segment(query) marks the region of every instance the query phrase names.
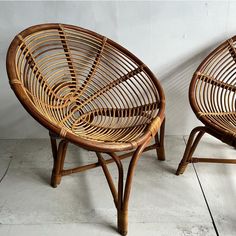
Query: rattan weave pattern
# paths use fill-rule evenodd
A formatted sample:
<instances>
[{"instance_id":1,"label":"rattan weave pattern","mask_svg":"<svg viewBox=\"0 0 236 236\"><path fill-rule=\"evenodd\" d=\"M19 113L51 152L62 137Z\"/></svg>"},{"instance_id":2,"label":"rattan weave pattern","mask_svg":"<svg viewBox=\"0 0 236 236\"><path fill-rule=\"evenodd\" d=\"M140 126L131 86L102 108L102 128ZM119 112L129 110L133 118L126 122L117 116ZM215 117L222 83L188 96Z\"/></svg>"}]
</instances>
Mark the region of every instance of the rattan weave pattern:
<instances>
[{"instance_id":1,"label":"rattan weave pattern","mask_svg":"<svg viewBox=\"0 0 236 236\"><path fill-rule=\"evenodd\" d=\"M234 136L236 135L236 61L236 49L235 51L236 42L232 39L225 42L221 45L211 54L207 58L199 67L195 73L190 88L190 102L198 118L203 121L206 125L225 133L225 135L230 134Z\"/></svg>"},{"instance_id":2,"label":"rattan weave pattern","mask_svg":"<svg viewBox=\"0 0 236 236\"><path fill-rule=\"evenodd\" d=\"M193 157L193 154L196 149L198 144L205 133L209 134L231 146L236 147L236 48L236 36L235 36L228 40L227 40L220 45L207 56L199 66L194 74L189 87L189 98L191 106L197 117L197 118L203 122L204 126L195 127L190 133L183 157L176 172L176 175L183 174L189 163L203 162L218 163L225 163L236 164L236 159L227 159L207 157Z\"/></svg>"},{"instance_id":3,"label":"rattan weave pattern","mask_svg":"<svg viewBox=\"0 0 236 236\"><path fill-rule=\"evenodd\" d=\"M155 85L149 75L145 70L145 65L136 61L109 43L106 37L97 37L88 33L70 28L65 25L59 25L59 28L38 31L25 37L17 35L21 43L18 48L16 59L16 63L17 79L11 81L11 83L20 83L25 91L29 99L41 115L51 122L62 127L61 136L65 136L67 132L71 132L83 138L91 140L110 142L130 142L141 137L147 129L152 120L157 116L159 108L160 99L158 91Z\"/></svg>"}]
</instances>

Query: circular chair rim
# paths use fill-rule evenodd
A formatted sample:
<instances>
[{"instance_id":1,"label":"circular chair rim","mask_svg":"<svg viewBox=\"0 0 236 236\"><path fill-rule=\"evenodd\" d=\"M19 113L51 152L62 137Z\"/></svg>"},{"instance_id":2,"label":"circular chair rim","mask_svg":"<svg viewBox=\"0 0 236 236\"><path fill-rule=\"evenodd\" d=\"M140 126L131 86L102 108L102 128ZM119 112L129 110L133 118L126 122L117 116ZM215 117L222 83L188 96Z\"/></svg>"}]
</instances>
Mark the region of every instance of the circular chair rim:
<instances>
[{"instance_id":1,"label":"circular chair rim","mask_svg":"<svg viewBox=\"0 0 236 236\"><path fill-rule=\"evenodd\" d=\"M197 117L205 126L209 127L219 133L223 133L228 134L233 132L231 131L223 128L213 123L207 118L204 116L200 116L198 113L202 111L198 108L194 94L196 82L197 82L198 76L197 72L201 71L202 67L204 67L205 63L207 62L209 58L222 48L224 48L228 43L228 41L232 39L234 42L236 39L236 35L226 40L210 52L203 60L197 68L194 73L190 83L189 90L189 99L191 107Z\"/></svg>"},{"instance_id":2,"label":"circular chair rim","mask_svg":"<svg viewBox=\"0 0 236 236\"><path fill-rule=\"evenodd\" d=\"M31 34L42 30L55 29L59 29L59 25L65 26L72 29L81 31L92 35L103 40L104 36L90 30L81 27L68 24L54 23L46 23L32 26L25 29L15 36L10 45L7 53L6 64L7 72L10 84L14 92L21 103L31 116L47 129L51 132L59 136L61 131L62 127L56 124L51 122L47 119L42 116L40 112L35 109L35 107L26 94L24 90L20 84L16 83L12 83L12 81L17 79L17 73L15 67L15 57L18 45L21 43L19 37L19 35L24 38ZM156 116L150 123L142 136L135 140L130 142L104 142L93 140L83 138L73 133L68 130L63 138L75 144L83 147L89 150L98 151L120 151L131 150L137 147L146 141L149 136L153 135L150 127L155 121L155 119L159 119L158 126L158 130L165 116L164 109L165 111L165 99L164 92L159 82L149 68L146 65L143 69L148 75L156 87L157 90L160 97L160 104L158 112ZM142 66L143 62L125 48L120 45L107 37L107 42L122 52L130 57L136 62Z\"/></svg>"}]
</instances>

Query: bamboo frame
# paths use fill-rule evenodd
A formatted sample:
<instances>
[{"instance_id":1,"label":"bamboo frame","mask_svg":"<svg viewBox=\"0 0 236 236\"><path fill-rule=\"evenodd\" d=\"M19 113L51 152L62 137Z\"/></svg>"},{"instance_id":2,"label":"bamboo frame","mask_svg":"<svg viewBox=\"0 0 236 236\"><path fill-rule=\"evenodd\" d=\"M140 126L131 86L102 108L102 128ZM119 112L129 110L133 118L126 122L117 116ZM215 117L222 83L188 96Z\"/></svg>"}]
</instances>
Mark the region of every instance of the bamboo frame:
<instances>
[{"instance_id":1,"label":"bamboo frame","mask_svg":"<svg viewBox=\"0 0 236 236\"><path fill-rule=\"evenodd\" d=\"M207 133L215 137L225 143L236 148L236 102L235 104L236 96L236 85L235 87L236 79L236 51L235 47L236 35L230 39L224 42L208 55L199 66L193 76L189 90L189 98L191 106L198 119L203 122L205 126L197 127L193 129L189 137L183 157L176 172L176 175L183 174L188 164L198 162L225 163L236 164L236 159L204 158L193 157L193 154L200 140L205 133Z\"/></svg>"},{"instance_id":2,"label":"bamboo frame","mask_svg":"<svg viewBox=\"0 0 236 236\"><path fill-rule=\"evenodd\" d=\"M130 52L113 41L96 33L79 27L62 24L45 24L30 27L18 34L10 45L7 56L7 70L10 84L17 97L28 112L41 124L49 130L52 152L54 161L51 179L51 185L56 188L60 183L63 176L101 166L112 194L117 211L117 218L118 230L122 235L126 235L128 230L128 205L134 172L141 153L155 148L159 160L165 160L164 143L165 119L165 100L164 93L160 84L148 67ZM98 161L94 163L69 169L64 169L64 163L69 142L88 150L95 151L97 155ZM119 177L117 189L106 165L113 162L116 163ZM125 184L122 159L131 157ZM112 158L105 160L101 154L106 152ZM155 142L153 145L148 145L153 137ZM118 155L122 151L126 154Z\"/></svg>"}]
</instances>

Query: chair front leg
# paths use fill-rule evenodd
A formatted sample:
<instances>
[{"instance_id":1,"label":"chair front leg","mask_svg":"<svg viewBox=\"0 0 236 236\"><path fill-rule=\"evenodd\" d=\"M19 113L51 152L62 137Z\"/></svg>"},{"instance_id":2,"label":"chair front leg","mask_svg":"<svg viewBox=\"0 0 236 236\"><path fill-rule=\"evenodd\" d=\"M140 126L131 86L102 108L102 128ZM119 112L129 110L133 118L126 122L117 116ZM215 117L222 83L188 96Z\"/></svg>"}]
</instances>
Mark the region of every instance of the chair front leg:
<instances>
[{"instance_id":1,"label":"chair front leg","mask_svg":"<svg viewBox=\"0 0 236 236\"><path fill-rule=\"evenodd\" d=\"M128 231L128 205L131 189L132 181L135 169L137 165L138 160L140 157L143 151L147 145L150 141L151 137L149 137L146 141L145 143L138 147L136 151L134 152L132 157L128 168L126 182L124 187L124 175L123 166L121 161L119 157L114 153L108 153L112 158L116 164L118 169L118 191L117 191L111 175L106 165L106 161L102 157L101 153L98 152L96 153L100 164L101 165L108 183L110 189L114 200L115 205L117 209L117 222L118 232L122 235L126 235Z\"/></svg>"},{"instance_id":2,"label":"chair front leg","mask_svg":"<svg viewBox=\"0 0 236 236\"><path fill-rule=\"evenodd\" d=\"M125 185L124 190L122 190L124 193L123 198L121 202L120 208L116 209L118 210L118 230L121 235L126 235L128 231L128 207L129 199L131 191L131 187L134 174L139 158L140 158L143 151L150 141L151 139L151 137L149 137L134 153L131 159L128 169L126 181Z\"/></svg>"},{"instance_id":3,"label":"chair front leg","mask_svg":"<svg viewBox=\"0 0 236 236\"><path fill-rule=\"evenodd\" d=\"M176 175L183 174L188 164L192 162L192 156L200 140L204 134L205 132L205 127L195 127L191 132L187 143L183 157L180 163L179 164L178 168L176 172Z\"/></svg>"},{"instance_id":4,"label":"chair front leg","mask_svg":"<svg viewBox=\"0 0 236 236\"><path fill-rule=\"evenodd\" d=\"M51 144L53 156L54 161L52 173L51 178L51 186L55 188L60 184L62 175L61 174L64 164L65 156L68 144L68 141L64 140L61 140L59 144L58 149L57 147L56 138L55 138L51 136Z\"/></svg>"}]
</instances>

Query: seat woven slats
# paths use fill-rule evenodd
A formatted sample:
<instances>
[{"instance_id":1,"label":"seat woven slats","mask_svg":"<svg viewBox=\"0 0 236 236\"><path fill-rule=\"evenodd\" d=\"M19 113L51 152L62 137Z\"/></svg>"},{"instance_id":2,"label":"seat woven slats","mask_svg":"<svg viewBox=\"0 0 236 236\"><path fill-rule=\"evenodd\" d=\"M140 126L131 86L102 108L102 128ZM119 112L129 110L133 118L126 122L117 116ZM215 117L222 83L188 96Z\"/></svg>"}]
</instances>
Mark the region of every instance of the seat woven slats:
<instances>
[{"instance_id":1,"label":"seat woven slats","mask_svg":"<svg viewBox=\"0 0 236 236\"><path fill-rule=\"evenodd\" d=\"M105 37L101 37L82 30L78 30L64 25L59 25L58 28L38 31L29 35L24 38L20 35L19 36L21 43L18 48L16 59L16 70L18 74L18 78L29 98L41 115L53 123L62 126L61 134L65 136L68 131L85 139L103 142L131 142L141 137L145 132L148 126L157 115L160 107L160 100L159 93L153 81L145 70L146 66L138 62L118 48Z\"/></svg>"},{"instance_id":2,"label":"seat woven slats","mask_svg":"<svg viewBox=\"0 0 236 236\"><path fill-rule=\"evenodd\" d=\"M194 76L196 77L194 87L194 97L192 101L191 101L197 109L197 115L200 119L204 117L204 121L210 122L207 124L213 127L221 127L227 133L236 134L236 65L236 58L235 43L232 39L227 41L223 44L203 62Z\"/></svg>"},{"instance_id":3,"label":"seat woven slats","mask_svg":"<svg viewBox=\"0 0 236 236\"><path fill-rule=\"evenodd\" d=\"M210 76L202 74L203 73L197 73L195 74L199 75L199 79L203 80L204 82L212 84L216 86L218 86L225 89L228 89L235 92L236 90L236 86L222 82L210 77Z\"/></svg>"},{"instance_id":4,"label":"seat woven slats","mask_svg":"<svg viewBox=\"0 0 236 236\"><path fill-rule=\"evenodd\" d=\"M60 27L59 33L61 40L65 53L65 54L68 64L71 76L72 81L77 81L76 78L75 68L71 53L70 49L67 43L68 39L67 41L66 35L64 31L64 28L61 24Z\"/></svg>"}]
</instances>

